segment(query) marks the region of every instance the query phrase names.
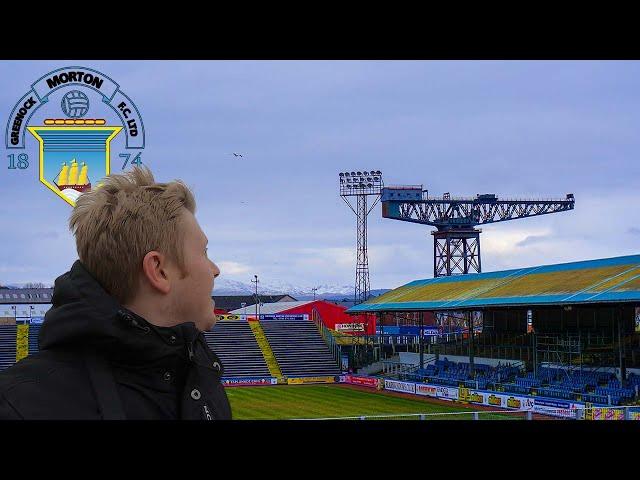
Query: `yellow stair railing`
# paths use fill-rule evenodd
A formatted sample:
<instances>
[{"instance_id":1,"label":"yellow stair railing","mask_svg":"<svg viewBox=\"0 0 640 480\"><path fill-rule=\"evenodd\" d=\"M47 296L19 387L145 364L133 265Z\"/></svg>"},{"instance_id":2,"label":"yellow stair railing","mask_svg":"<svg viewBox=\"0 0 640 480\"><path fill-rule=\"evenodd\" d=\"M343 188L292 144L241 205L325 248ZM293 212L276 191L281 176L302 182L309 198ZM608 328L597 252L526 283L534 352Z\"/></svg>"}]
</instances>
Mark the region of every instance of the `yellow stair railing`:
<instances>
[{"instance_id":1,"label":"yellow stair railing","mask_svg":"<svg viewBox=\"0 0 640 480\"><path fill-rule=\"evenodd\" d=\"M267 366L272 377L275 377L279 383L286 383L276 359L262 328L258 321L248 321L249 325L261 350Z\"/></svg>"}]
</instances>

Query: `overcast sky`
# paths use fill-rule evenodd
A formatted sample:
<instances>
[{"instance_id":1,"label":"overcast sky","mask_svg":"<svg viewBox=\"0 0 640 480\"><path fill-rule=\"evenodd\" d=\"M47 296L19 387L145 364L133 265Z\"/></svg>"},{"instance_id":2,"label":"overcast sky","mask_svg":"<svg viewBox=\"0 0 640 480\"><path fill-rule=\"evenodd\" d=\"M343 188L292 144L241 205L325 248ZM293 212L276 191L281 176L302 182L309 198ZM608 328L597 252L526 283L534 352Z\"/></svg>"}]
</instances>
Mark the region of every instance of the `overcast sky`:
<instances>
[{"instance_id":1,"label":"overcast sky","mask_svg":"<svg viewBox=\"0 0 640 480\"><path fill-rule=\"evenodd\" d=\"M247 282L257 273L265 284L275 280L302 286L322 284L350 285L354 282L356 231L355 217L338 196L338 171L382 169L386 184L423 184L432 195L494 193L501 197L561 197L574 192L577 204L574 211L482 227L481 242L483 271L640 253L639 179L640 62L366 61L151 61L0 62L0 116L3 135L9 113L31 84L49 71L68 65L83 65L109 75L136 104L144 121L147 144L142 157L160 182L180 178L193 188L198 204L197 217L210 240L209 256L221 266L222 278ZM33 137L26 139L31 164L28 170L10 171L3 137L0 176L0 216L2 220L0 283L51 282L76 260L75 244L66 226L71 207L38 182L36 142ZM433 242L429 227L383 219L378 205L368 218L371 288L394 288L409 281L433 276ZM122 137L115 140L111 171L122 171L118 153L124 152ZM86 116L104 118L108 111L89 93L94 110ZM245 157L237 160L230 152L241 152Z\"/></svg>"}]
</instances>

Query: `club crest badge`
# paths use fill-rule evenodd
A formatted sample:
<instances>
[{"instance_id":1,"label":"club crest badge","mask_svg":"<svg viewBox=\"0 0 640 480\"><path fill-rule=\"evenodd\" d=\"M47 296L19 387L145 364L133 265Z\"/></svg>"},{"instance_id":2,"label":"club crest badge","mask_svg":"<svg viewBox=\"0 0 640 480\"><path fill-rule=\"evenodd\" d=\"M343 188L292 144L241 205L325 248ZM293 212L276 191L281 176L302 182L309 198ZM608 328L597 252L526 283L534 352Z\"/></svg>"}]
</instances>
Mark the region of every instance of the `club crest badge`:
<instances>
[{"instance_id":1,"label":"club crest badge","mask_svg":"<svg viewBox=\"0 0 640 480\"><path fill-rule=\"evenodd\" d=\"M46 74L32 84L30 90L17 103L11 113L6 129L6 147L11 152L8 156L10 170L24 170L29 168L30 160L36 155L40 182L59 197L74 207L80 194L100 186L101 179L110 174L112 156L115 149L119 152L118 157L124 160L122 167L142 163L141 155L145 145L145 136L142 118L136 106L112 79L98 71L83 67L66 67ZM120 141L114 146L120 136Z\"/></svg>"}]
</instances>

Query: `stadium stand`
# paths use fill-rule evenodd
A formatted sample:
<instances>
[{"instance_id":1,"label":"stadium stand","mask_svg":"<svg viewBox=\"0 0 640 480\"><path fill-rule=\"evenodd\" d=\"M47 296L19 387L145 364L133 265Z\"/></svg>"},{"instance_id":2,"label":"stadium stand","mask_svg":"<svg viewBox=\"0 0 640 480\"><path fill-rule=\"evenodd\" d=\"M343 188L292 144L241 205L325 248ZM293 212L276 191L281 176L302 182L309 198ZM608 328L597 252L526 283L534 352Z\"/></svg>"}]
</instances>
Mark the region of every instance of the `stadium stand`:
<instances>
[{"instance_id":1,"label":"stadium stand","mask_svg":"<svg viewBox=\"0 0 640 480\"><path fill-rule=\"evenodd\" d=\"M636 375L635 373L631 373L630 375L629 373L628 379L627 379L629 387L633 388L637 385L640 389L640 375Z\"/></svg>"},{"instance_id":2,"label":"stadium stand","mask_svg":"<svg viewBox=\"0 0 640 480\"><path fill-rule=\"evenodd\" d=\"M423 369L416 370L416 372L403 375L407 380L420 381L429 381L433 383L452 386L457 386L462 382L468 382L472 385L482 389L489 388L496 384L506 381L519 373L520 368L509 365L500 365L493 367L483 364L474 364L475 375L473 377L470 372L470 364L465 362L452 362L446 358L443 360L437 360Z\"/></svg>"},{"instance_id":3,"label":"stadium stand","mask_svg":"<svg viewBox=\"0 0 640 480\"><path fill-rule=\"evenodd\" d=\"M540 396L546 396L571 400L580 398L584 401L599 403L618 405L632 401L635 396L635 388L623 388L619 381L612 372L584 371L569 371L561 369L542 368L539 377L543 379L544 387L537 388L535 393Z\"/></svg>"},{"instance_id":4,"label":"stadium stand","mask_svg":"<svg viewBox=\"0 0 640 480\"><path fill-rule=\"evenodd\" d=\"M281 320L273 319L259 321L261 325L283 374L288 377L319 376L335 376L341 373L327 346L314 323L307 320Z\"/></svg>"},{"instance_id":5,"label":"stadium stand","mask_svg":"<svg viewBox=\"0 0 640 480\"><path fill-rule=\"evenodd\" d=\"M39 351L38 342L38 338L41 326L42 325L32 324L29 328L29 343L28 341L29 349L29 355L35 354Z\"/></svg>"},{"instance_id":6,"label":"stadium stand","mask_svg":"<svg viewBox=\"0 0 640 480\"><path fill-rule=\"evenodd\" d=\"M247 321L218 321L212 330L204 333L208 345L220 358L224 367L224 377L269 377L270 373L261 350Z\"/></svg>"},{"instance_id":7,"label":"stadium stand","mask_svg":"<svg viewBox=\"0 0 640 480\"><path fill-rule=\"evenodd\" d=\"M475 376L471 375L469 364L464 362L452 362L444 358L412 373L403 374L402 379L450 386L471 385L477 382L477 388L513 393L568 400L579 400L601 404L622 405L633 401L636 397L636 386L640 387L640 377L632 372L629 376L624 387L612 372L571 370L541 367L536 378L533 372L523 372L519 368L508 365L492 367L484 364L474 364Z\"/></svg>"},{"instance_id":8,"label":"stadium stand","mask_svg":"<svg viewBox=\"0 0 640 480\"><path fill-rule=\"evenodd\" d=\"M16 325L0 325L0 370L3 370L13 365L16 360L16 337L17 329Z\"/></svg>"}]
</instances>

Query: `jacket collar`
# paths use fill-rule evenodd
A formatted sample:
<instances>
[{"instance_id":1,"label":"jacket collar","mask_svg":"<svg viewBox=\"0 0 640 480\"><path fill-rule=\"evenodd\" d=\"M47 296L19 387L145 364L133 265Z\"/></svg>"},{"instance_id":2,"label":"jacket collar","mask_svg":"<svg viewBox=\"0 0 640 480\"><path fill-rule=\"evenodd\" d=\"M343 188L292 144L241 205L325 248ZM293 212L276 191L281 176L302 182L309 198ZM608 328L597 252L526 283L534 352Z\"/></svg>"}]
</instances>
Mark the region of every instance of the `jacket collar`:
<instances>
[{"instance_id":1,"label":"jacket collar","mask_svg":"<svg viewBox=\"0 0 640 480\"><path fill-rule=\"evenodd\" d=\"M202 335L193 322L185 322L172 327L161 327L153 325L145 319L120 305L115 298L108 294L78 259L72 266L70 270L56 279L52 301L53 306L47 313L39 335L39 345L41 350L64 348L76 348L87 347L92 348L109 358L123 364L134 365L154 364L160 366L168 363L173 364L189 360L189 351L193 349L197 339Z\"/></svg>"}]
</instances>

